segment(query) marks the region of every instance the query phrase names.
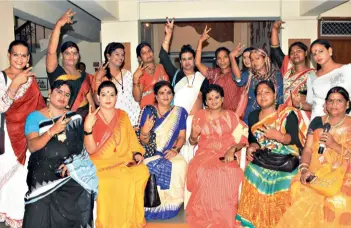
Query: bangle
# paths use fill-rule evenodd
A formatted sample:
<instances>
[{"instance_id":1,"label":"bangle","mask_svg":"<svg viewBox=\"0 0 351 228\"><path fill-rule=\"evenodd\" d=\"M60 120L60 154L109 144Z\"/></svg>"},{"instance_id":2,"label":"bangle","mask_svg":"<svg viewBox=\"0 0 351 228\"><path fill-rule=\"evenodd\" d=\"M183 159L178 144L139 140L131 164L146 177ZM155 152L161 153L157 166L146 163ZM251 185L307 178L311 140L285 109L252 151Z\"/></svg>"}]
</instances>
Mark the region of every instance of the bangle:
<instances>
[{"instance_id":1,"label":"bangle","mask_svg":"<svg viewBox=\"0 0 351 228\"><path fill-rule=\"evenodd\" d=\"M303 167L299 170L302 174L303 171L308 171L309 169L305 167Z\"/></svg>"},{"instance_id":2,"label":"bangle","mask_svg":"<svg viewBox=\"0 0 351 228\"><path fill-rule=\"evenodd\" d=\"M169 44L171 42L167 40L164 40L165 45L166 44Z\"/></svg>"},{"instance_id":3,"label":"bangle","mask_svg":"<svg viewBox=\"0 0 351 228\"><path fill-rule=\"evenodd\" d=\"M140 83L134 83L133 81L133 86L140 87Z\"/></svg>"},{"instance_id":4,"label":"bangle","mask_svg":"<svg viewBox=\"0 0 351 228\"><path fill-rule=\"evenodd\" d=\"M150 132L146 134L145 133L144 135L140 129L140 135L145 139L149 138L150 136Z\"/></svg>"},{"instance_id":5,"label":"bangle","mask_svg":"<svg viewBox=\"0 0 351 228\"><path fill-rule=\"evenodd\" d=\"M96 84L97 83L102 83L102 80L94 80Z\"/></svg>"},{"instance_id":6,"label":"bangle","mask_svg":"<svg viewBox=\"0 0 351 228\"><path fill-rule=\"evenodd\" d=\"M178 148L175 146L173 146L171 150L176 151L178 154L180 152L180 148Z\"/></svg>"},{"instance_id":7,"label":"bangle","mask_svg":"<svg viewBox=\"0 0 351 228\"><path fill-rule=\"evenodd\" d=\"M301 169L305 168L306 169L310 168L308 167L310 166L306 163L303 163L298 166L298 170L301 171Z\"/></svg>"},{"instance_id":8,"label":"bangle","mask_svg":"<svg viewBox=\"0 0 351 228\"><path fill-rule=\"evenodd\" d=\"M84 131L84 135L86 135L87 136L92 134L93 133L92 129L90 132Z\"/></svg>"},{"instance_id":9,"label":"bangle","mask_svg":"<svg viewBox=\"0 0 351 228\"><path fill-rule=\"evenodd\" d=\"M271 45L271 48L276 48L280 47L280 44L276 45Z\"/></svg>"}]
</instances>

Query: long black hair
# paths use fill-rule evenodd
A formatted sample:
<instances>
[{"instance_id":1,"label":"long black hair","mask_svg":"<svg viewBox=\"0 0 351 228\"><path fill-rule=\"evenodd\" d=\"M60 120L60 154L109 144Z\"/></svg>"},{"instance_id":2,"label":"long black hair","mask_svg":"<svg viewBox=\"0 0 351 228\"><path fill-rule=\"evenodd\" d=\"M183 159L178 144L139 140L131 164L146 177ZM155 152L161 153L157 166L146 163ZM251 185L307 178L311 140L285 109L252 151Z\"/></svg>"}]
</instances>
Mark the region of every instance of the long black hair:
<instances>
[{"instance_id":1,"label":"long black hair","mask_svg":"<svg viewBox=\"0 0 351 228\"><path fill-rule=\"evenodd\" d=\"M122 49L125 54L125 48L123 44L122 43L114 42L110 42L106 47L104 52L105 64L108 62L107 54L108 55L112 56L110 55L117 49ZM112 80L112 77L109 66L107 66L106 69L106 77L110 80ZM123 68L124 62L123 62L121 66L121 70Z\"/></svg>"}]
</instances>

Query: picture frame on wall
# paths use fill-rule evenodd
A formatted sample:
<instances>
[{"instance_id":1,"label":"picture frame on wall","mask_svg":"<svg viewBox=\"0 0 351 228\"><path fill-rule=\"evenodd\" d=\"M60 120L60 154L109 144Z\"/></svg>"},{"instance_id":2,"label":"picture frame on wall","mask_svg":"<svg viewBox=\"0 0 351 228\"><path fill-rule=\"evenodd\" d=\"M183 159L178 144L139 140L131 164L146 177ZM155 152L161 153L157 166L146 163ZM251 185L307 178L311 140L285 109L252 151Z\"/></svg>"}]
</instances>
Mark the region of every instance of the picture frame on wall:
<instances>
[{"instance_id":1,"label":"picture frame on wall","mask_svg":"<svg viewBox=\"0 0 351 228\"><path fill-rule=\"evenodd\" d=\"M49 89L49 87L48 78L36 78L38 86L39 86L40 91L48 91Z\"/></svg>"}]
</instances>

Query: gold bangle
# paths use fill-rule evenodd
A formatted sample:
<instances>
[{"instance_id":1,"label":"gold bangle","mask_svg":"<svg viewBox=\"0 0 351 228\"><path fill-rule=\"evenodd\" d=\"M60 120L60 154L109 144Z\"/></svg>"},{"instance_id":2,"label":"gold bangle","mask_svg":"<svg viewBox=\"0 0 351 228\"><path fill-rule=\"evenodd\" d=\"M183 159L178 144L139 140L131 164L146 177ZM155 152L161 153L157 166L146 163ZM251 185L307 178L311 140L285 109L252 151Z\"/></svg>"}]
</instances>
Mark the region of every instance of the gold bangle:
<instances>
[{"instance_id":1,"label":"gold bangle","mask_svg":"<svg viewBox=\"0 0 351 228\"><path fill-rule=\"evenodd\" d=\"M140 131L140 135L145 139L149 138L150 136L150 132L147 134L146 135L142 133L141 129Z\"/></svg>"},{"instance_id":2,"label":"gold bangle","mask_svg":"<svg viewBox=\"0 0 351 228\"><path fill-rule=\"evenodd\" d=\"M271 45L271 48L276 48L280 47L280 44L276 45Z\"/></svg>"},{"instance_id":3,"label":"gold bangle","mask_svg":"<svg viewBox=\"0 0 351 228\"><path fill-rule=\"evenodd\" d=\"M167 40L164 40L165 45L166 44L169 44L171 42Z\"/></svg>"},{"instance_id":4,"label":"gold bangle","mask_svg":"<svg viewBox=\"0 0 351 228\"><path fill-rule=\"evenodd\" d=\"M303 171L309 171L309 169L305 167L303 167L299 170L302 174Z\"/></svg>"},{"instance_id":5,"label":"gold bangle","mask_svg":"<svg viewBox=\"0 0 351 228\"><path fill-rule=\"evenodd\" d=\"M310 166L306 163L303 163L298 166L298 170L301 171L301 169L305 168L306 169L310 168L308 167Z\"/></svg>"}]
</instances>

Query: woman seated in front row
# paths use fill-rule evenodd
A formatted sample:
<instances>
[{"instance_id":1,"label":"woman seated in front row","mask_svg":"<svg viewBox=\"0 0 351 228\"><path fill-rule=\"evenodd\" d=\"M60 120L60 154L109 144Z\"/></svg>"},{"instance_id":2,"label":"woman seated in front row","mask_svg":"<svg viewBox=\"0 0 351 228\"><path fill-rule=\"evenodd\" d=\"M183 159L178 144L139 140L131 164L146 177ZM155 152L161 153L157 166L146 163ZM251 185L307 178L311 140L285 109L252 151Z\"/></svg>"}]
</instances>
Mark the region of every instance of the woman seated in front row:
<instances>
[{"instance_id":1,"label":"woman seated in front row","mask_svg":"<svg viewBox=\"0 0 351 228\"><path fill-rule=\"evenodd\" d=\"M239 187L243 178L243 172L239 166L235 153L241 150L241 148L247 144L247 138L248 130L246 125L232 110L223 110L224 92L222 88L213 83L202 97L208 109L199 110L194 116L191 134L189 141L192 145L198 144L198 149L195 156L190 163L187 175L187 188L192 193L186 209L187 215L187 222L191 228L202 227L233 228L238 226L235 220L235 216L237 211L239 194Z\"/></svg>"},{"instance_id":2,"label":"woman seated in front row","mask_svg":"<svg viewBox=\"0 0 351 228\"><path fill-rule=\"evenodd\" d=\"M184 195L186 168L187 164L182 156L179 152L185 141L186 121L188 114L184 108L171 105L174 95L174 90L170 83L166 81L160 81L154 85L155 102L155 106L148 105L141 111L139 123L139 127L137 134L146 151L144 163L148 166L150 173L156 175L156 181L161 202L161 205L154 207L145 207L145 215L146 219L169 219L177 215L184 201Z\"/></svg>"},{"instance_id":3,"label":"woman seated in front row","mask_svg":"<svg viewBox=\"0 0 351 228\"><path fill-rule=\"evenodd\" d=\"M67 81L56 80L51 87L48 106L38 111L32 112L27 118L25 128L25 132L28 143L28 147L31 153L28 164L28 171L27 182L29 190L25 198L25 212L23 224L23 228L43 228L80 227L87 228L93 226L93 212L94 200L98 182L97 180L95 167L91 162L88 155L84 149L83 140L83 122L82 118L79 114L72 112L66 113L66 107L70 99L72 89Z\"/></svg>"},{"instance_id":4,"label":"woman seated in front row","mask_svg":"<svg viewBox=\"0 0 351 228\"><path fill-rule=\"evenodd\" d=\"M92 112L91 107L84 124L84 142L91 159L96 167L99 180L99 192L97 200L97 213L96 228L108 227L135 228L144 227L146 223L144 216L144 190L149 176L149 172L146 166L142 164L144 149L139 143L129 119L127 113L119 109L115 109L115 105L117 101L117 89L113 82L109 81L105 81L100 84L97 92L100 106L96 111Z\"/></svg>"},{"instance_id":5,"label":"woman seated in front row","mask_svg":"<svg viewBox=\"0 0 351 228\"><path fill-rule=\"evenodd\" d=\"M292 205L283 216L277 227L291 228L302 227L310 228L321 227L332 227L334 228L351 227L351 166L350 162L351 150L351 119L347 114L350 107L350 98L348 92L342 87L334 87L328 91L324 105L327 115L315 117L311 122L308 131L307 139L299 168L299 174L294 179L291 186L292 196ZM329 132L323 132L327 123L331 124ZM326 145L322 151L321 144Z\"/></svg>"},{"instance_id":6,"label":"woman seated in front row","mask_svg":"<svg viewBox=\"0 0 351 228\"><path fill-rule=\"evenodd\" d=\"M306 127L300 113L294 107L280 108L276 109L276 91L274 83L271 80L259 82L255 89L256 100L260 108L250 113L249 118L249 146L247 150L247 156L249 161L251 161L245 169L243 185L237 217L241 224L246 227L267 228L274 227L291 203L290 190L290 183L292 179L297 173L297 168L299 160L299 152L302 148L304 142Z\"/></svg>"}]
</instances>

